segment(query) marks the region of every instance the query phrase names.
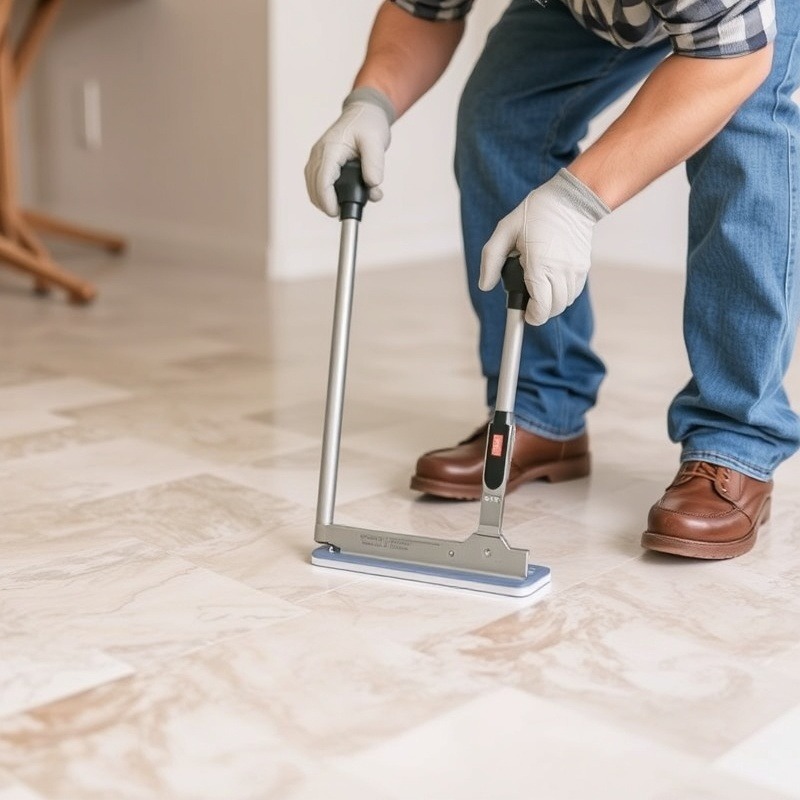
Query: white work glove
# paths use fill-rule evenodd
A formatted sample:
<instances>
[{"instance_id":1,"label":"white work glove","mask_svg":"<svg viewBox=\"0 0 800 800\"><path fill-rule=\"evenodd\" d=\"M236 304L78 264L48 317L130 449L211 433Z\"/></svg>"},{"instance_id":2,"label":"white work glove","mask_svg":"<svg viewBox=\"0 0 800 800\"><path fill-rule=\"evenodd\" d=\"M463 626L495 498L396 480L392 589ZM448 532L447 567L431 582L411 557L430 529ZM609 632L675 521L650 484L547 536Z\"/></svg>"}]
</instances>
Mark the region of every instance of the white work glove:
<instances>
[{"instance_id":1,"label":"white work glove","mask_svg":"<svg viewBox=\"0 0 800 800\"><path fill-rule=\"evenodd\" d=\"M566 169L561 169L551 180L530 193L517 208L501 220L483 249L479 285L484 292L492 289L500 279L502 268L509 254L515 250L519 251L527 289L530 295L525 317L529 324L538 325L563 312L579 295L584 287L590 266L593 226L611 211L600 198Z\"/></svg>"},{"instance_id":2,"label":"white work glove","mask_svg":"<svg viewBox=\"0 0 800 800\"><path fill-rule=\"evenodd\" d=\"M313 147L305 171L307 190L312 203L329 216L336 217L339 210L334 185L340 174L342 166L351 159L360 158L364 181L370 189L369 200L378 202L384 195L379 187L383 180L385 154L391 139L390 126L394 122L396 114L391 102L381 91L368 87L361 87L352 91L344 101L342 114Z\"/></svg>"}]
</instances>

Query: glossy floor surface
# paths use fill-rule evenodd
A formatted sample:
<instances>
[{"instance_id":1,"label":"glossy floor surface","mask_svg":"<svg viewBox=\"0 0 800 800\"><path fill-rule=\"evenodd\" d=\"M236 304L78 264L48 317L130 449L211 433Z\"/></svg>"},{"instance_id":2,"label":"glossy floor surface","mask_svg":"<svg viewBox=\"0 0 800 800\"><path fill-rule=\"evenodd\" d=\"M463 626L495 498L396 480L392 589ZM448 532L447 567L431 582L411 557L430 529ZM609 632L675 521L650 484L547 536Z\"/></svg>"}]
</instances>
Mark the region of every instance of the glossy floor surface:
<instances>
[{"instance_id":1,"label":"glossy floor surface","mask_svg":"<svg viewBox=\"0 0 800 800\"><path fill-rule=\"evenodd\" d=\"M201 799L250 800L515 800L519 799L746 800L800 797L800 458L786 464L778 474L773 518L751 554L725 563L701 563L645 554L638 545L646 514L676 470L678 451L665 438L665 408L688 374L680 337L681 275L598 267L592 277L598 315L597 344L610 369L599 405L590 418L594 466L591 478L563 484L529 484L508 498L507 536L553 570L553 593L539 604L315 569L309 566L332 305L332 279L266 288L258 274L73 255L69 265L98 281L102 294L93 308L71 308L59 297L33 299L22 278L0 271L0 501L0 800ZM478 506L417 498L406 486L418 453L463 437L484 417L475 357L475 331L457 263L418 265L358 277L338 521L450 537L473 530ZM797 394L800 376L794 366L788 385Z\"/></svg>"}]
</instances>

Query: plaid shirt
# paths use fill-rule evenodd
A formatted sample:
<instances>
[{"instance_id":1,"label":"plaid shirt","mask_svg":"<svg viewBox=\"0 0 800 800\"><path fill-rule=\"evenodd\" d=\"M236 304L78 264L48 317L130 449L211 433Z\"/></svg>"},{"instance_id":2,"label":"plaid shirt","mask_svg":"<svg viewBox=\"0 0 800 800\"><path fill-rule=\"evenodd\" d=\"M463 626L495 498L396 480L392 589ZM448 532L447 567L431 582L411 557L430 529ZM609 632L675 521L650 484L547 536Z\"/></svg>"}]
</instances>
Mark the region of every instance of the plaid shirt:
<instances>
[{"instance_id":1,"label":"plaid shirt","mask_svg":"<svg viewBox=\"0 0 800 800\"><path fill-rule=\"evenodd\" d=\"M637 0L561 0L584 27L620 47L629 48L648 45L666 38L670 39L674 52L684 55L707 58L731 57L753 52L766 46L775 37L775 13L774 0ZM463 18L469 11L475 0L392 0L400 7L418 17L431 20L450 20ZM530 0L545 5L549 0Z\"/></svg>"}]
</instances>

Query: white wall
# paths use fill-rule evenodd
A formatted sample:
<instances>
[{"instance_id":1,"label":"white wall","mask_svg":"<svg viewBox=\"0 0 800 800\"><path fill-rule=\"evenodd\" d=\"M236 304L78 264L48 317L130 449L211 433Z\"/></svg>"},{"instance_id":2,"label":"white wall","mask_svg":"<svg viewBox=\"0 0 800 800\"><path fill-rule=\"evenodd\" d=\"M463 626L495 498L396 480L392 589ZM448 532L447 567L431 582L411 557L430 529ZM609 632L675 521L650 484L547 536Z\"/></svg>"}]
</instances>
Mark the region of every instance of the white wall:
<instances>
[{"instance_id":1,"label":"white wall","mask_svg":"<svg viewBox=\"0 0 800 800\"><path fill-rule=\"evenodd\" d=\"M261 0L84 0L66 3L46 48L36 78L34 113L38 138L37 203L73 219L113 228L132 237L135 249L192 258L214 259L224 267L242 262L263 270L266 235L266 8ZM81 142L80 88L86 79L99 80L102 100L103 146L99 151L86 151Z\"/></svg>"},{"instance_id":2,"label":"white wall","mask_svg":"<svg viewBox=\"0 0 800 800\"><path fill-rule=\"evenodd\" d=\"M310 146L337 115L360 62L378 0L315 3L312 11L285 0L83 0L67 4L36 75L30 103L31 124L23 125L24 194L38 204L69 217L128 233L141 251L262 268L266 260L270 277L287 279L334 272L339 225L314 209L307 200L302 173ZM451 168L457 99L490 27L508 0L478 0L469 19L467 36L442 82L394 127L383 202L368 207L361 241L360 268L459 256L458 198ZM648 268L682 269L685 251L687 186L679 167L600 225L595 242L595 262L633 264ZM82 82L94 78L101 82L105 142L101 151L89 152L80 144L78 102ZM591 129L594 136L624 107L624 99L603 115Z\"/></svg>"},{"instance_id":3,"label":"white wall","mask_svg":"<svg viewBox=\"0 0 800 800\"><path fill-rule=\"evenodd\" d=\"M688 228L688 187L683 164L669 172L612 214L597 227L594 240L593 257L595 265L611 264L647 268L678 270L684 269ZM590 129L587 144L595 139L624 109L637 89L633 89L596 119Z\"/></svg>"},{"instance_id":4,"label":"white wall","mask_svg":"<svg viewBox=\"0 0 800 800\"><path fill-rule=\"evenodd\" d=\"M338 4L319 5L311 16L297 14L292 4L275 0L269 4L270 94L269 138L271 147L269 193L270 219L268 269L272 277L289 279L332 272L335 268L338 225L311 208L306 196L301 172L311 145L335 117L363 56L364 44L379 0L349 0L347 16L343 18ZM388 156L384 201L368 207L362 228L359 264L360 269L436 257L451 258L461 253L457 194L451 166L454 142L455 112L459 93L480 50L488 29L506 5L505 0L478 0L470 16L467 35L444 79L393 128L393 142ZM617 212L597 230L595 261L680 269L685 248L687 190L681 169L676 170ZM627 97L606 111L591 128L593 138L624 108Z\"/></svg>"},{"instance_id":5,"label":"white wall","mask_svg":"<svg viewBox=\"0 0 800 800\"><path fill-rule=\"evenodd\" d=\"M336 117L362 59L367 38L379 0L348 0L346 15L339 3L317 3L312 14L299 14L295 5L281 0L269 1L270 98L269 103L270 176L269 185L270 222L268 268L271 277L292 278L335 271L338 225L311 206L304 191L303 168L312 144ZM461 88L480 49L490 20L504 4L499 0L481 0L471 16L467 35L445 77L419 104L395 124L387 165L384 201L366 208L358 265L363 268L438 257L451 257L460 251L457 195L452 170L456 107Z\"/></svg>"}]
</instances>

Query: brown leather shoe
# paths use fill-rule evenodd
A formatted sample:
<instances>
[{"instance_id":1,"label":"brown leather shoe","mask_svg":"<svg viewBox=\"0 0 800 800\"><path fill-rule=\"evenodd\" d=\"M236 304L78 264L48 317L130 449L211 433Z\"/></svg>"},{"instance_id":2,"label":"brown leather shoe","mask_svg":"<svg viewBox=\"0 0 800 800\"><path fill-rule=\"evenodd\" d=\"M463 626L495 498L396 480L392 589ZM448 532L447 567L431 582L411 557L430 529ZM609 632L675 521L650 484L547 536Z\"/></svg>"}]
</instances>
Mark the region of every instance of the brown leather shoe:
<instances>
[{"instance_id":1,"label":"brown leather shoe","mask_svg":"<svg viewBox=\"0 0 800 800\"><path fill-rule=\"evenodd\" d=\"M650 510L647 530L642 537L642 546L648 549L688 557L708 559L726 559L744 554L754 547L759 526L769 519L773 483L756 480L729 468L701 461L690 461L681 465L676 477L662 498Z\"/></svg>"},{"instance_id":2,"label":"brown leather shoe","mask_svg":"<svg viewBox=\"0 0 800 800\"><path fill-rule=\"evenodd\" d=\"M481 494L487 430L485 425L477 429L471 436L454 447L427 452L419 458L410 486L415 490L440 497L468 500L479 499ZM564 442L549 440L517 427L507 490L512 491L523 483L540 479L556 482L587 476L590 470L590 456L588 450L588 438L586 434Z\"/></svg>"}]
</instances>

